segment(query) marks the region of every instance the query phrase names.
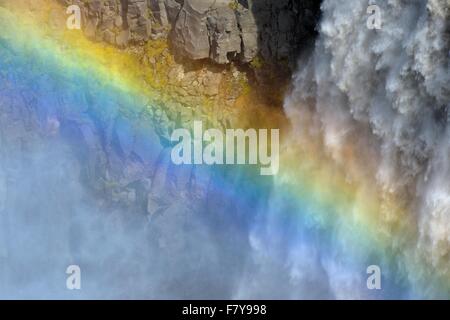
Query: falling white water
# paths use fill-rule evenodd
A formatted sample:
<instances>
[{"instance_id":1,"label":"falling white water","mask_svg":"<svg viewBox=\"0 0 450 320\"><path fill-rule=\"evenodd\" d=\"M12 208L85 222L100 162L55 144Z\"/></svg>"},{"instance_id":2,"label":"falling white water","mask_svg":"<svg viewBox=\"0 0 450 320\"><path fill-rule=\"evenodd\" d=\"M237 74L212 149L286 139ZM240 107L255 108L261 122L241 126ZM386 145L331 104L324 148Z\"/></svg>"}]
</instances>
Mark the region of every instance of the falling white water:
<instances>
[{"instance_id":1,"label":"falling white water","mask_svg":"<svg viewBox=\"0 0 450 320\"><path fill-rule=\"evenodd\" d=\"M333 230L322 230L307 221L309 207L291 208L276 184L271 189L264 208L232 212L233 205L223 205L223 216L216 210L194 211L181 202L150 224L145 216L128 208L116 207L94 197L79 180L84 164L78 152L57 137L46 139L35 133L33 99L26 99L26 90L7 99L10 88L4 86L0 92L0 249L0 298L303 298L386 298L421 297L427 294L408 293L410 286L390 288L384 281L381 294L367 291L365 269L371 261L370 252L352 256L353 243L347 243L338 224ZM399 1L325 0L322 6L323 14L315 50L301 59L293 85L294 89L284 105L298 135L308 126L309 131L321 135L330 157L337 162L346 162L340 151L344 145L357 142L362 159L375 157L376 169L372 174L382 188L411 200L418 225L417 250L440 272L448 274L450 249L450 210L449 47L449 0ZM79 263L82 271L82 291L75 292L66 289L66 266ZM381 10L381 30L367 29L367 6L377 4ZM33 79L37 93L48 90L56 80L50 76ZM48 132L50 136L59 129L59 122L50 117ZM5 73L20 80L20 70ZM283 218L286 213L299 215L291 220ZM294 134L292 139L302 139Z\"/></svg>"},{"instance_id":2,"label":"falling white water","mask_svg":"<svg viewBox=\"0 0 450 320\"><path fill-rule=\"evenodd\" d=\"M357 142L361 155L377 164L373 176L384 191L398 194L408 201L411 207L409 214L414 216L418 224L416 249L439 272L448 274L450 249L450 72L450 0L423 0L407 1L401 0L375 1L347 0L343 1L325 0L322 4L322 19L319 30L320 34L312 55L300 60L299 69L294 78L293 91L286 101L285 109L297 132L307 124L321 136L329 154L336 162L344 162L340 150L346 145ZM367 28L368 5L378 5L381 15L381 30ZM308 124L304 120L306 114L311 115L311 105L313 109L313 121Z\"/></svg>"}]
</instances>

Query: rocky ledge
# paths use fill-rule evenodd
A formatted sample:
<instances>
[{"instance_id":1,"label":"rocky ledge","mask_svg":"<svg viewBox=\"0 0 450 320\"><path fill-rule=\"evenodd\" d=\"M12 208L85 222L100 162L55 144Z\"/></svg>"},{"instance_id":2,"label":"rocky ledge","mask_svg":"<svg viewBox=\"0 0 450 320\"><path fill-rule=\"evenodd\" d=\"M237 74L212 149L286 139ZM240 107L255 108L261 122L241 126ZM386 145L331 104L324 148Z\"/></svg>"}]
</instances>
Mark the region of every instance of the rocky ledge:
<instances>
[{"instance_id":1,"label":"rocky ledge","mask_svg":"<svg viewBox=\"0 0 450 320\"><path fill-rule=\"evenodd\" d=\"M82 8L83 30L89 38L110 43L124 48L130 44L142 43L152 39L167 38L176 54L195 60L207 59L218 64L226 64L232 62L247 63L261 59L268 62L294 61L302 47L315 33L315 26L320 13L320 1L310 0L260 0L256 1L252 0L59 0L67 5L76 4Z\"/></svg>"}]
</instances>

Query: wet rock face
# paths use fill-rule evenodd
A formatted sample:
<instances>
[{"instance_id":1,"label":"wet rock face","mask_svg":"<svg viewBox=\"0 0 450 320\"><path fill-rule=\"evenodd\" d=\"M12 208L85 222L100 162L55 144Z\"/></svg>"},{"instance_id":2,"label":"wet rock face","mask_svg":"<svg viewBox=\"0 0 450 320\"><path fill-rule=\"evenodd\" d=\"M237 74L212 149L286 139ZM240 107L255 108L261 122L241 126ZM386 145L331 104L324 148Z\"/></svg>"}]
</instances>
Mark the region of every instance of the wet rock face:
<instances>
[{"instance_id":1,"label":"wet rock face","mask_svg":"<svg viewBox=\"0 0 450 320\"><path fill-rule=\"evenodd\" d=\"M178 52L192 59L210 59L220 64L225 64L229 62L230 57L234 57L241 53L241 38L240 31L235 11L231 5L234 2L227 0L216 1L214 0L186 0L179 14L172 36L172 43ZM252 35L256 37L256 33Z\"/></svg>"},{"instance_id":2,"label":"wet rock face","mask_svg":"<svg viewBox=\"0 0 450 320\"><path fill-rule=\"evenodd\" d=\"M133 290L136 297L220 297L227 296L232 289L228 278L217 285L213 276L205 280L203 274L214 274L208 271L212 264L223 273L240 274L248 248L244 222L240 219L257 201L251 198L247 206L239 208L211 186L223 175L206 168L187 166L175 166L170 159L170 149L160 144L157 131L151 121L166 121L162 112L153 112L147 117L120 114L112 105L107 115L99 116L98 109L104 107L103 103L95 103L95 84L74 90L66 87L56 78L46 76L44 72L33 78L33 90L25 90L30 84L26 71L36 61L32 59L23 67L15 66L0 75L0 297L34 297L37 293L35 284L16 287L20 275L29 274L29 266L39 270L65 270L68 264L81 262L87 270L102 270L93 277L103 291L96 291L92 297L109 297L109 291L120 297L126 294L121 290L128 287L120 281L116 288L111 279L132 278L135 284L145 283L140 290ZM199 272L206 287L216 286L212 293L195 290L197 281L190 281L181 295L177 284L188 268L189 275ZM191 258L190 250L205 242L209 245L207 252L221 251L220 257L214 254L200 261L197 257ZM232 239L212 236L220 223L227 233L234 235ZM50 288L47 293L56 298L66 297L67 290ZM43 278L46 283L59 283L59 276L49 272ZM122 245L129 248L130 255L123 259ZM130 262L142 267L142 273L130 268ZM120 264L120 268L104 272L106 266ZM162 279L150 277L162 267ZM235 181L241 174L237 171L231 181ZM156 285L155 294L147 290ZM50 91L55 99L47 99ZM237 194L243 190L229 190ZM67 105L80 107L66 109Z\"/></svg>"},{"instance_id":3,"label":"wet rock face","mask_svg":"<svg viewBox=\"0 0 450 320\"><path fill-rule=\"evenodd\" d=\"M307 41L316 35L315 27L320 17L320 7L321 1L315 0L248 0L249 6L256 23L256 27L258 31L258 48L263 58L267 60L281 60L286 59L291 60L296 59L301 48L304 47Z\"/></svg>"},{"instance_id":4,"label":"wet rock face","mask_svg":"<svg viewBox=\"0 0 450 320\"><path fill-rule=\"evenodd\" d=\"M299 1L295 0L140 0L60 0L66 4L78 4L82 8L85 32L88 37L123 47L133 43L168 37L177 54L195 60L209 59L217 64L226 64L232 61L249 64L259 53L266 61L294 60L300 49L308 39L315 35L314 29L320 14L320 1L310 0Z\"/></svg>"},{"instance_id":5,"label":"wet rock face","mask_svg":"<svg viewBox=\"0 0 450 320\"><path fill-rule=\"evenodd\" d=\"M61 0L67 5L75 4L80 6L82 12L83 28L85 33L88 38L98 41L104 41L122 47L126 46L131 42L138 42L150 40L152 28L152 12L148 4L147 0Z\"/></svg>"},{"instance_id":6,"label":"wet rock face","mask_svg":"<svg viewBox=\"0 0 450 320\"><path fill-rule=\"evenodd\" d=\"M176 23L172 38L172 42L179 52L193 59L204 59L208 58L219 64L229 63L231 59L246 63L251 62L259 52L266 61L277 61L285 59L291 60L295 59L301 46L311 37L315 34L314 28L319 17L320 7L320 1L272 0L238 0L185 0Z\"/></svg>"}]
</instances>

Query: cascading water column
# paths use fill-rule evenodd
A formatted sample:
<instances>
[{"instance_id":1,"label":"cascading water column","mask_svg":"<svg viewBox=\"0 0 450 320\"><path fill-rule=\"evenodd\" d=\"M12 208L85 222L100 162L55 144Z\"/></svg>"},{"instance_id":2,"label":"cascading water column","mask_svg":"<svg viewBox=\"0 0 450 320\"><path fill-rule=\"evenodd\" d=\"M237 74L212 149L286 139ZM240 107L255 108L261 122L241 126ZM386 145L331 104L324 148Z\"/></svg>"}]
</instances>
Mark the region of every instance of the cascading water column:
<instances>
[{"instance_id":1,"label":"cascading water column","mask_svg":"<svg viewBox=\"0 0 450 320\"><path fill-rule=\"evenodd\" d=\"M399 261L399 268L410 285L411 297L440 297L448 295L450 232L450 191L448 182L450 175L448 166L449 152L448 128L450 100L449 46L449 1L432 0L426 1L368 1L328 1L322 3L323 17L320 26L320 35L312 56L300 61L292 93L286 100L285 109L294 127L291 139L301 141L313 137L319 143L323 144L324 156L346 170L348 180L364 190L371 185L376 186L380 205L375 216ZM367 27L368 5L376 5L380 12L381 30ZM391 210L392 202L406 210ZM436 275L447 284L429 280Z\"/></svg>"}]
</instances>

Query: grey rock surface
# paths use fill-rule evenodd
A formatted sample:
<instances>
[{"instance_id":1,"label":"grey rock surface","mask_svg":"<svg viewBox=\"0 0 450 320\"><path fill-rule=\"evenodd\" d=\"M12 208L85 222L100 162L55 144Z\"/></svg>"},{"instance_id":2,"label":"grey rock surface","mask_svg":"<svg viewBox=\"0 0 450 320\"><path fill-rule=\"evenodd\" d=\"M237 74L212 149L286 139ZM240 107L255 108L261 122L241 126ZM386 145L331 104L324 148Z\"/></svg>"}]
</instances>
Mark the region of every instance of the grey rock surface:
<instances>
[{"instance_id":1,"label":"grey rock surface","mask_svg":"<svg viewBox=\"0 0 450 320\"><path fill-rule=\"evenodd\" d=\"M314 29L320 14L320 1L308 0L299 1L293 0L135 0L60 0L66 4L78 4L82 9L84 33L90 38L99 41L104 41L123 48L130 43L138 43L167 36L177 54L195 60L208 59L219 64L225 64L235 61L242 63L249 63L260 54L263 59L270 62L286 60L293 61L297 56L299 51L315 33Z\"/></svg>"}]
</instances>

